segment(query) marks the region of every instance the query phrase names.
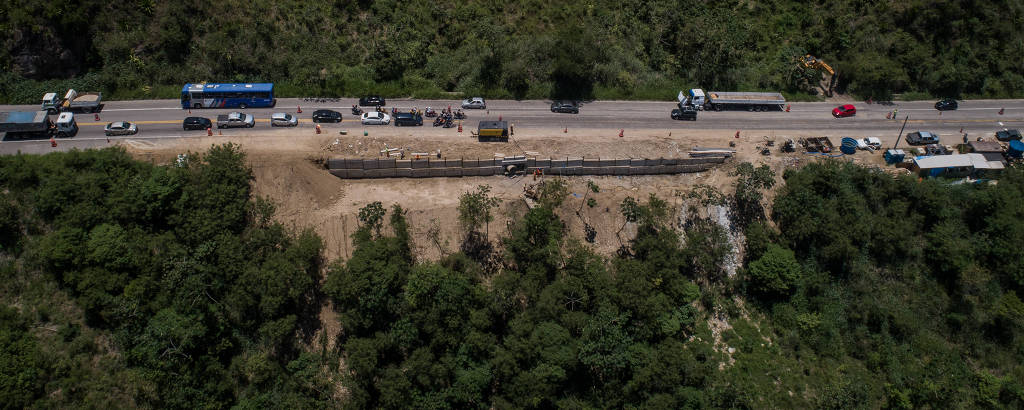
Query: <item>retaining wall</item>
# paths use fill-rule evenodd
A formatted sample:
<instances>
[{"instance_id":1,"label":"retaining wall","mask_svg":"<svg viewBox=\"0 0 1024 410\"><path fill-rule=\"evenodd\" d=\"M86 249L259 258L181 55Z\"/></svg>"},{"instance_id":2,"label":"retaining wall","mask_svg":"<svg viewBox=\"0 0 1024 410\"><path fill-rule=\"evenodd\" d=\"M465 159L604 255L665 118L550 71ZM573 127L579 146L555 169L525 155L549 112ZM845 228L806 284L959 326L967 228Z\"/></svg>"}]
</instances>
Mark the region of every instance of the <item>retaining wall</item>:
<instances>
[{"instance_id":1,"label":"retaining wall","mask_svg":"<svg viewBox=\"0 0 1024 410\"><path fill-rule=\"evenodd\" d=\"M340 178L349 179L378 178L419 178L505 175L506 159L423 159L409 160L387 159L355 159L338 158L328 160L327 165L330 173ZM582 175L607 175L618 176L672 174L698 172L706 170L725 161L725 157L679 158L631 158L619 159L566 157L568 158L526 158L524 171L529 174L539 171L547 175L577 176Z\"/></svg>"}]
</instances>

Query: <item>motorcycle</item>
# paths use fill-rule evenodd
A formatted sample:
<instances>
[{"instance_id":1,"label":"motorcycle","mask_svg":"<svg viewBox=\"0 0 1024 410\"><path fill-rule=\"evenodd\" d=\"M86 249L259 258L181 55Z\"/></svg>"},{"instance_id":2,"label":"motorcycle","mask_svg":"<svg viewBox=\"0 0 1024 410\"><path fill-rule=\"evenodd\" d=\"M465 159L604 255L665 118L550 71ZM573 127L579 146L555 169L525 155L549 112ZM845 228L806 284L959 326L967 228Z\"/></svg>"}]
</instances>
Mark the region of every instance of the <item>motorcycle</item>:
<instances>
[{"instance_id":1,"label":"motorcycle","mask_svg":"<svg viewBox=\"0 0 1024 410\"><path fill-rule=\"evenodd\" d=\"M437 117L437 112L430 107L426 107L424 114L427 118Z\"/></svg>"},{"instance_id":2,"label":"motorcycle","mask_svg":"<svg viewBox=\"0 0 1024 410\"><path fill-rule=\"evenodd\" d=\"M353 105L351 110L352 114L356 116L360 116L363 112L363 111L359 106L355 105Z\"/></svg>"},{"instance_id":3,"label":"motorcycle","mask_svg":"<svg viewBox=\"0 0 1024 410\"><path fill-rule=\"evenodd\" d=\"M462 110L459 110L455 112L454 117L456 119L462 120L467 118L465 114Z\"/></svg>"},{"instance_id":4,"label":"motorcycle","mask_svg":"<svg viewBox=\"0 0 1024 410\"><path fill-rule=\"evenodd\" d=\"M436 117L433 122L433 126L435 127L440 126L444 124L444 118L442 117Z\"/></svg>"}]
</instances>

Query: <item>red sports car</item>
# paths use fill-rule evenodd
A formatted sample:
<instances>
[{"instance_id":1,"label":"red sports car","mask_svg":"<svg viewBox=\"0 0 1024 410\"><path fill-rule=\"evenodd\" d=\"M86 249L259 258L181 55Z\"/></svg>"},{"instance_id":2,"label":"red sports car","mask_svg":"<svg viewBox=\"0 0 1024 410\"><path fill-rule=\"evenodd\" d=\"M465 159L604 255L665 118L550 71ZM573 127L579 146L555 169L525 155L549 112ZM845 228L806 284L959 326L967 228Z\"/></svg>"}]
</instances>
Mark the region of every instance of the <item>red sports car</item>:
<instances>
[{"instance_id":1,"label":"red sports car","mask_svg":"<svg viewBox=\"0 0 1024 410\"><path fill-rule=\"evenodd\" d=\"M837 107L833 109L832 113L834 117L838 118L845 117L850 117L856 115L856 109L853 105L849 104L845 104Z\"/></svg>"}]
</instances>

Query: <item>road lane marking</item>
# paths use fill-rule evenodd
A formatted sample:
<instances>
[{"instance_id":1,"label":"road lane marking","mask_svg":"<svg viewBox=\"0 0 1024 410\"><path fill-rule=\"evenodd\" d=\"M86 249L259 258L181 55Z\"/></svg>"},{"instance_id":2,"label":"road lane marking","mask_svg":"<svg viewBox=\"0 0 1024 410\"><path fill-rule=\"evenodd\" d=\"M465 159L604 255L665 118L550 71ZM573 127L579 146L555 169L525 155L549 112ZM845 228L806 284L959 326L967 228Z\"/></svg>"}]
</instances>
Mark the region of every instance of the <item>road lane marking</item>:
<instances>
[{"instance_id":1,"label":"road lane marking","mask_svg":"<svg viewBox=\"0 0 1024 410\"><path fill-rule=\"evenodd\" d=\"M135 124L143 125L152 124L180 124L183 120L148 120L146 121L126 121ZM81 126L106 126L109 122L79 122L78 124ZM265 123L269 123L271 121L268 119L255 119L255 122Z\"/></svg>"}]
</instances>

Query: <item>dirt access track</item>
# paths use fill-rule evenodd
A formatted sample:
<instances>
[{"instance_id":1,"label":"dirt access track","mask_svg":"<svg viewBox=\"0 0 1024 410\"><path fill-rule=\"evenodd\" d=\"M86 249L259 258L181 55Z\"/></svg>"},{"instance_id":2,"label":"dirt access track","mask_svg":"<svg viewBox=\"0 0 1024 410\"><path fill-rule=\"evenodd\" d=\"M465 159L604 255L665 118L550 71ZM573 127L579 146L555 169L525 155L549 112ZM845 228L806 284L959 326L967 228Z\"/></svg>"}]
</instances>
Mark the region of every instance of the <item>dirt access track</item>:
<instances>
[{"instance_id":1,"label":"dirt access track","mask_svg":"<svg viewBox=\"0 0 1024 410\"><path fill-rule=\"evenodd\" d=\"M730 142L736 142L737 157L710 171L689 174L648 176L589 176L565 177L571 194L558 212L573 236L582 240L584 221L596 229L595 249L601 254L612 254L621 245L616 233L624 222L618 206L627 195L644 200L652 193L679 207L683 201L675 195L700 183L715 186L728 193L733 179L727 174L741 161L770 164L780 178L783 168L817 160L851 160L881 164L881 154L863 152L839 159L799 153L783 154L777 149L785 139L814 135L809 133L776 135L748 131L736 139L734 132L717 130L655 131L630 133L618 138L618 130L600 129L560 129L532 130L529 136L518 135L509 143L479 143L467 132L453 137L450 132L437 132L429 126L410 128L382 127L369 129L368 134L342 135L330 129L319 135L300 129L280 130L255 136L238 135L166 140L125 140L120 142L136 158L159 164L170 164L179 153L204 151L212 145L234 142L246 152L255 177L254 194L271 199L277 206L276 219L295 230L313 228L325 241L325 256L332 260L352 255L351 234L358 228L357 216L359 209L377 200L387 207L399 203L407 212L418 256L435 260L443 252L457 251L464 230L457 224L459 196L484 184L503 202L488 230L492 239L505 235L507 223L520 217L528 209L523 197L523 187L536 182L533 177L485 177L343 180L329 174L320 163L327 158L377 158L385 147L406 149L406 153L437 153L448 158L491 158L496 155L522 155L525 150L540 157L582 157L635 158L684 157L693 146L727 147ZM600 193L588 195L596 200L596 207L586 207L583 196L589 179L601 188ZM768 138L777 142L768 157L758 153ZM431 228L440 232L440 245L430 238Z\"/></svg>"}]
</instances>

